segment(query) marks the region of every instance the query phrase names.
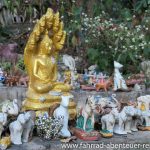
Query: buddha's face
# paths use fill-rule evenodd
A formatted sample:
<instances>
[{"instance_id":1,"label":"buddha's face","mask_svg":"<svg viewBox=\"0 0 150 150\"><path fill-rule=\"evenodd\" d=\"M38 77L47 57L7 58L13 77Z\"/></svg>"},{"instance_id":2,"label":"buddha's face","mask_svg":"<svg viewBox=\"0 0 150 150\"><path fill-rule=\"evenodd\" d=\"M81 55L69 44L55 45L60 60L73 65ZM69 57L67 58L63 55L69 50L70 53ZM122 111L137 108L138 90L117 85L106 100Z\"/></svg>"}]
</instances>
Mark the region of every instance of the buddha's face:
<instances>
[{"instance_id":1,"label":"buddha's face","mask_svg":"<svg viewBox=\"0 0 150 150\"><path fill-rule=\"evenodd\" d=\"M42 42L40 45L39 50L41 54L50 55L52 51L52 42L50 41L46 41L48 42Z\"/></svg>"}]
</instances>

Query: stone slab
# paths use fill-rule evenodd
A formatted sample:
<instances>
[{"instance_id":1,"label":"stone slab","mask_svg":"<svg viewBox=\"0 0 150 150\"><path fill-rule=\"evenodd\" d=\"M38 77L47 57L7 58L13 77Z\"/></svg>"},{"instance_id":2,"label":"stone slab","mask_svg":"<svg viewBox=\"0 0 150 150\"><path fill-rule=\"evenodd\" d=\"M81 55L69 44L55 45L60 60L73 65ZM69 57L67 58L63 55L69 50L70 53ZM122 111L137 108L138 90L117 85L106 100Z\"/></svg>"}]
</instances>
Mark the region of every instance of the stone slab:
<instances>
[{"instance_id":1,"label":"stone slab","mask_svg":"<svg viewBox=\"0 0 150 150\"><path fill-rule=\"evenodd\" d=\"M108 147L109 145L114 144L127 144L133 146L133 144L139 144L139 150L146 150L145 145L144 147L145 143L149 148L146 149L148 150L150 149L150 131L144 131L146 132L139 131L137 132L133 132L132 134L124 135L125 136L116 135L115 134L113 138L102 138L98 141L83 141L78 139L72 142L65 144L66 143L61 143L60 140L45 140L38 137L34 137L31 142L22 144L23 145L16 146L18 145L13 145L7 150L60 150L64 149L65 150L92 150L90 149L95 150L99 149L106 150L118 150L118 148L116 149L112 147ZM120 150L137 150L137 148L132 148L120 148ZM100 144L105 146L100 148L96 148L96 145ZM70 147L71 148L67 147L68 144ZM95 149L94 147L95 144Z\"/></svg>"}]
</instances>

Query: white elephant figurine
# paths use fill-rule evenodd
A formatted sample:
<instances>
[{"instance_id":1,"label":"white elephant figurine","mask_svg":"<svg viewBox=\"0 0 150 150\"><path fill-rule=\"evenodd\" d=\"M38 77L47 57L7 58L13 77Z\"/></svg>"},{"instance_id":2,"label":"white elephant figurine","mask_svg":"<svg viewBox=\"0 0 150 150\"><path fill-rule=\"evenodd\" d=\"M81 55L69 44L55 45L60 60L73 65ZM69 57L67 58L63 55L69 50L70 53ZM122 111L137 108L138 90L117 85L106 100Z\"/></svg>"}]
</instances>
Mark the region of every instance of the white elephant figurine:
<instances>
[{"instance_id":1,"label":"white elephant figurine","mask_svg":"<svg viewBox=\"0 0 150 150\"><path fill-rule=\"evenodd\" d=\"M112 133L113 133L113 129L115 124L115 120L118 115L118 108L112 108L112 111L110 113L103 116L102 116L101 120L102 126L102 130L107 130Z\"/></svg>"},{"instance_id":2,"label":"white elephant figurine","mask_svg":"<svg viewBox=\"0 0 150 150\"><path fill-rule=\"evenodd\" d=\"M73 98L73 95L63 95L61 96L62 100L59 107L55 110L53 114L55 118L63 118L62 122L63 126L59 134L64 137L70 137L71 135L70 131L68 129L68 124L69 116L68 107L70 98Z\"/></svg>"},{"instance_id":3,"label":"white elephant figurine","mask_svg":"<svg viewBox=\"0 0 150 150\"><path fill-rule=\"evenodd\" d=\"M17 116L19 114L20 108L18 104L18 100L16 99L14 99L13 102L8 102L2 106L2 112L4 112L8 114L8 115L12 115Z\"/></svg>"},{"instance_id":4,"label":"white elephant figurine","mask_svg":"<svg viewBox=\"0 0 150 150\"><path fill-rule=\"evenodd\" d=\"M29 115L21 114L20 114L17 119L17 120L11 123L10 123L9 127L11 140L12 143L18 145L22 144L22 135L25 123L30 119L30 116Z\"/></svg>"},{"instance_id":5,"label":"white elephant figurine","mask_svg":"<svg viewBox=\"0 0 150 150\"><path fill-rule=\"evenodd\" d=\"M135 131L134 132L138 131L137 126L138 122L139 123L141 124L142 118L141 120L142 115L142 111L140 109L136 108L135 107L136 112L135 110L135 116L134 114L135 119L134 117L131 123L131 131Z\"/></svg>"},{"instance_id":6,"label":"white elephant figurine","mask_svg":"<svg viewBox=\"0 0 150 150\"><path fill-rule=\"evenodd\" d=\"M121 112L119 114L116 120L116 122L114 128L114 133L119 134L124 134L131 133L131 126L132 118L135 114L135 110L134 106L125 106Z\"/></svg>"},{"instance_id":7,"label":"white elephant figurine","mask_svg":"<svg viewBox=\"0 0 150 150\"><path fill-rule=\"evenodd\" d=\"M28 121L25 123L22 136L22 142L28 142L30 137L32 137L32 135L35 123L36 115L35 111L28 111L27 113L26 111L25 117L26 117ZM28 119L29 116L29 121Z\"/></svg>"},{"instance_id":8,"label":"white elephant figurine","mask_svg":"<svg viewBox=\"0 0 150 150\"><path fill-rule=\"evenodd\" d=\"M3 127L7 122L7 113L0 113L0 137L1 139L1 135L4 129Z\"/></svg>"}]
</instances>

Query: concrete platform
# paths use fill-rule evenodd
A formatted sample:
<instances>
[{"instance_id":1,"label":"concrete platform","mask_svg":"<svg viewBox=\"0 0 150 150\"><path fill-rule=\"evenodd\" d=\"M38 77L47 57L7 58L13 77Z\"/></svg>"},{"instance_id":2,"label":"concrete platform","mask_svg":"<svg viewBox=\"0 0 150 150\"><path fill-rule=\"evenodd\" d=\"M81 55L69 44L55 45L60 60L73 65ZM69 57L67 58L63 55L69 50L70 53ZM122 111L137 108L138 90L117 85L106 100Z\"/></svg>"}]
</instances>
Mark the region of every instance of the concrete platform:
<instances>
[{"instance_id":1,"label":"concrete platform","mask_svg":"<svg viewBox=\"0 0 150 150\"><path fill-rule=\"evenodd\" d=\"M25 99L27 88L19 86L17 87L9 87L3 86L1 87L0 88L0 102L1 102L8 99L10 100L15 99L19 99L17 100L23 101ZM71 91L74 96L74 100L77 102L84 102L89 95L100 95L104 97L110 96L113 92L114 93L113 91L104 92L104 91L97 92L95 91L89 91L77 90L73 90L75 91ZM145 95L145 93L150 94L150 91L144 91L140 92L132 91L130 92L116 92L115 93L116 95L118 100L127 101L131 100L132 101L136 100L136 98L140 95Z\"/></svg>"},{"instance_id":2,"label":"concrete platform","mask_svg":"<svg viewBox=\"0 0 150 150\"><path fill-rule=\"evenodd\" d=\"M63 150L61 149L70 150L78 150L78 149L82 150L86 149L98 150L102 149L103 150L118 150L119 148L116 148L120 146L120 149L121 150L150 150L150 131L146 131L142 132L143 131L139 131L134 133L133 133L126 136L114 135L114 137L109 139L103 138L101 140L97 141L85 142L87 141L76 140L72 142L68 143L61 143L60 140L45 140L38 137L34 137L31 142L27 143L25 143L19 146L13 145L9 148L7 149L10 150Z\"/></svg>"},{"instance_id":3,"label":"concrete platform","mask_svg":"<svg viewBox=\"0 0 150 150\"><path fill-rule=\"evenodd\" d=\"M114 148L115 144L118 146L120 146L116 144L127 144L123 146L127 146L125 147L139 144L139 148L133 148L132 149L133 150L146 150L145 146L149 147L146 149L150 150L150 131L144 131L146 132L139 131L134 133L123 136L116 135L115 134L113 138L107 139L103 138L99 141L88 142L79 140L79 139L69 143L70 145L66 144L62 144L59 139L57 140L45 140L38 137L33 137L32 141L28 143L25 143L19 146L13 145L7 150L57 150L62 149L73 150L82 149L80 150L89 149L93 149L112 150L116 149ZM27 89L23 87L0 87L0 103L7 99L13 100L12 99L16 98L21 101L20 102L24 100L26 91ZM100 95L104 97L106 96L110 96L114 92L110 91L108 93L104 92L88 91L78 90L72 91L72 93L74 95L74 99L77 104L78 102L78 105L81 105L85 103L86 99L89 95ZM150 91L144 91L139 93L139 92L132 91L130 92L115 92L116 96L117 94L117 99L119 100L126 101L126 102L130 100L135 101L138 96L141 95L150 94ZM121 148L120 148L120 150L128 150L132 148ZM148 145L143 145L146 144Z\"/></svg>"}]
</instances>

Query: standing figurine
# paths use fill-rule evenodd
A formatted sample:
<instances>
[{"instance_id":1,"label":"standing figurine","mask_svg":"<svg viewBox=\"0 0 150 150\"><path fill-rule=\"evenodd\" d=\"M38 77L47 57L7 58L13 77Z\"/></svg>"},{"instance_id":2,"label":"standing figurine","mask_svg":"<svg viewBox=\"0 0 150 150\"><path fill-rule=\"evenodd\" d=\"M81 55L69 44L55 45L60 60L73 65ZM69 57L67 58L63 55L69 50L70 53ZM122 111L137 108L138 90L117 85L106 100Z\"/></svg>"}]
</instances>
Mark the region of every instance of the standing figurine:
<instances>
[{"instance_id":1,"label":"standing figurine","mask_svg":"<svg viewBox=\"0 0 150 150\"><path fill-rule=\"evenodd\" d=\"M114 62L114 69L115 67L114 72L114 91L117 91L119 89L124 90L128 90L128 88L125 81L123 77L119 71L119 69L123 67L123 65L115 61Z\"/></svg>"},{"instance_id":2,"label":"standing figurine","mask_svg":"<svg viewBox=\"0 0 150 150\"><path fill-rule=\"evenodd\" d=\"M68 129L69 112L68 111L69 100L74 97L73 96L73 95L70 94L66 95L65 94L61 96L62 100L59 107L55 109L54 113L53 114L55 118L61 118L62 116L63 120L63 123L62 121L63 126L60 132L60 135L64 137L70 137L71 135L70 131Z\"/></svg>"},{"instance_id":3,"label":"standing figurine","mask_svg":"<svg viewBox=\"0 0 150 150\"><path fill-rule=\"evenodd\" d=\"M2 86L5 79L4 74L1 68L0 69L0 86Z\"/></svg>"}]
</instances>

